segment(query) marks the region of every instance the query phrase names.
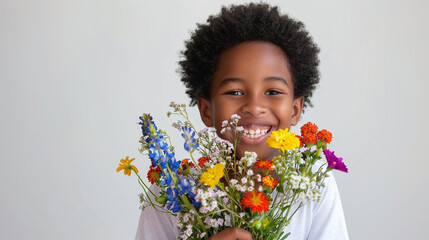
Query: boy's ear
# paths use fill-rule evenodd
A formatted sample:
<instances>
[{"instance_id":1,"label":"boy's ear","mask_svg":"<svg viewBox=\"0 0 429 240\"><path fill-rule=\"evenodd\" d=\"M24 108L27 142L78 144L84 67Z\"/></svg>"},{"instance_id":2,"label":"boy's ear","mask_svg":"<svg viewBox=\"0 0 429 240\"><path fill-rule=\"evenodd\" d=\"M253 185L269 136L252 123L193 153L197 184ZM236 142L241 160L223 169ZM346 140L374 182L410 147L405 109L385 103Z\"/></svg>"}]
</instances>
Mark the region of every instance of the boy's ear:
<instances>
[{"instance_id":1,"label":"boy's ear","mask_svg":"<svg viewBox=\"0 0 429 240\"><path fill-rule=\"evenodd\" d=\"M212 109L211 103L208 99L201 97L200 96L197 100L197 105L199 109L200 115L201 118L203 122L207 127L211 127L213 126L213 122Z\"/></svg>"},{"instance_id":2,"label":"boy's ear","mask_svg":"<svg viewBox=\"0 0 429 240\"><path fill-rule=\"evenodd\" d=\"M297 97L299 98L295 98L293 104L293 109L292 114L291 125L294 126L297 124L300 118L301 113L302 113L304 102L304 97Z\"/></svg>"}]
</instances>

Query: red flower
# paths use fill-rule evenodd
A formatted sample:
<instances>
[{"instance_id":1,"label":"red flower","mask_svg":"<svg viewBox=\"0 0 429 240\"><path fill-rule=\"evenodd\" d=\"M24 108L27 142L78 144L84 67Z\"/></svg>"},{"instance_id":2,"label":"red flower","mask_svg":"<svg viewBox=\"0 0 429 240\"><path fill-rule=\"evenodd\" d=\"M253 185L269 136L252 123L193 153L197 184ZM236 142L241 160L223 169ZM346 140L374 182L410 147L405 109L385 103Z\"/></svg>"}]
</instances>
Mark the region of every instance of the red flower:
<instances>
[{"instance_id":1,"label":"red flower","mask_svg":"<svg viewBox=\"0 0 429 240\"><path fill-rule=\"evenodd\" d=\"M244 209L250 208L252 212L256 212L257 210L260 214L263 211L268 211L268 208L269 200L262 192L250 191L252 192L248 192L243 195L243 199L241 200L240 204L243 208Z\"/></svg>"},{"instance_id":2,"label":"red flower","mask_svg":"<svg viewBox=\"0 0 429 240\"><path fill-rule=\"evenodd\" d=\"M317 133L317 137L320 141L321 140L325 141L325 143L330 143L332 139L332 134L328 131L325 129L322 130Z\"/></svg>"},{"instance_id":3,"label":"red flower","mask_svg":"<svg viewBox=\"0 0 429 240\"><path fill-rule=\"evenodd\" d=\"M155 168L154 169L152 165L150 165L150 168L147 174L147 179L148 177L149 182L151 182L151 184L154 184L155 181L159 179L160 175L160 168L159 166Z\"/></svg>"},{"instance_id":4,"label":"red flower","mask_svg":"<svg viewBox=\"0 0 429 240\"><path fill-rule=\"evenodd\" d=\"M198 159L198 165L202 168L204 167L205 163L206 163L211 159L207 157L202 157Z\"/></svg>"},{"instance_id":5,"label":"red flower","mask_svg":"<svg viewBox=\"0 0 429 240\"><path fill-rule=\"evenodd\" d=\"M255 163L255 167L258 168L270 170L273 170L273 162L270 160L259 160Z\"/></svg>"}]
</instances>

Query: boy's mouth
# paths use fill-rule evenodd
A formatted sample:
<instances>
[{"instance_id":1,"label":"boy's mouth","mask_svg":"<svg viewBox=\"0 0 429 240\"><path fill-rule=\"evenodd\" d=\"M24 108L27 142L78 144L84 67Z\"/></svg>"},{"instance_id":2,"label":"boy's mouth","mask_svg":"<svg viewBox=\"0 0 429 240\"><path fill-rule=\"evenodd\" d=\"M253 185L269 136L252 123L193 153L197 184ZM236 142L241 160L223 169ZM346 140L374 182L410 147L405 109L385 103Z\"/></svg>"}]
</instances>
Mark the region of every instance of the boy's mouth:
<instances>
[{"instance_id":1,"label":"boy's mouth","mask_svg":"<svg viewBox=\"0 0 429 240\"><path fill-rule=\"evenodd\" d=\"M256 139L265 136L271 130L271 126L267 125L246 125L242 127L244 127L244 131L242 137L253 139Z\"/></svg>"}]
</instances>

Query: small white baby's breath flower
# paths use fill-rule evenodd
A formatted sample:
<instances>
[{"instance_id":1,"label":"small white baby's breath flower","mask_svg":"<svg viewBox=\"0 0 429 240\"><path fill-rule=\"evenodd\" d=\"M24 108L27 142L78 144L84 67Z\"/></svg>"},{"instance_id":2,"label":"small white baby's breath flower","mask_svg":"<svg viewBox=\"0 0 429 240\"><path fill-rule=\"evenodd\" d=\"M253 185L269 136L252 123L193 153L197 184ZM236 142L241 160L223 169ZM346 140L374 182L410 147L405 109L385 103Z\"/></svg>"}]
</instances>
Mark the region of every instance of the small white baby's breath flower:
<instances>
[{"instance_id":1,"label":"small white baby's breath flower","mask_svg":"<svg viewBox=\"0 0 429 240\"><path fill-rule=\"evenodd\" d=\"M245 177L244 176L241 180L242 185L243 184L246 184L247 182L247 178Z\"/></svg>"},{"instance_id":2,"label":"small white baby's breath flower","mask_svg":"<svg viewBox=\"0 0 429 240\"><path fill-rule=\"evenodd\" d=\"M224 128L228 125L228 121L227 120L223 120L225 121L222 121L222 128Z\"/></svg>"},{"instance_id":3,"label":"small white baby's breath flower","mask_svg":"<svg viewBox=\"0 0 429 240\"><path fill-rule=\"evenodd\" d=\"M250 186L254 186L254 181L252 180L249 181Z\"/></svg>"},{"instance_id":4,"label":"small white baby's breath flower","mask_svg":"<svg viewBox=\"0 0 429 240\"><path fill-rule=\"evenodd\" d=\"M223 218L219 218L218 221L218 225L221 226L224 224L224 219Z\"/></svg>"},{"instance_id":5,"label":"small white baby's breath flower","mask_svg":"<svg viewBox=\"0 0 429 240\"><path fill-rule=\"evenodd\" d=\"M237 126L236 129L237 132L242 132L240 133L244 132L244 127L242 126Z\"/></svg>"},{"instance_id":6,"label":"small white baby's breath flower","mask_svg":"<svg viewBox=\"0 0 429 240\"><path fill-rule=\"evenodd\" d=\"M239 122L237 121L241 119L241 118L238 114L233 114L231 117L231 121L235 124Z\"/></svg>"}]
</instances>

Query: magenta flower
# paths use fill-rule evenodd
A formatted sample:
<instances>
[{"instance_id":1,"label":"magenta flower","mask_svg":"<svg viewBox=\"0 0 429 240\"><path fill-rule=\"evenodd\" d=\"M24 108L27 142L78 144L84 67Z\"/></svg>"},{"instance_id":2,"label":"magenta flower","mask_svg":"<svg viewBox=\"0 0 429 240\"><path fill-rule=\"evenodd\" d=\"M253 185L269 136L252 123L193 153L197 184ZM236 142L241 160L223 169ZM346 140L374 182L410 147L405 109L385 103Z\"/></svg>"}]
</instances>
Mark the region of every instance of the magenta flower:
<instances>
[{"instance_id":1,"label":"magenta flower","mask_svg":"<svg viewBox=\"0 0 429 240\"><path fill-rule=\"evenodd\" d=\"M328 166L330 168L345 172L349 173L348 172L348 169L346 165L344 163L342 158L340 157L335 156L334 151L331 151L327 149L326 148L323 152L327 160Z\"/></svg>"}]
</instances>

